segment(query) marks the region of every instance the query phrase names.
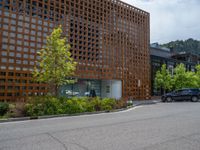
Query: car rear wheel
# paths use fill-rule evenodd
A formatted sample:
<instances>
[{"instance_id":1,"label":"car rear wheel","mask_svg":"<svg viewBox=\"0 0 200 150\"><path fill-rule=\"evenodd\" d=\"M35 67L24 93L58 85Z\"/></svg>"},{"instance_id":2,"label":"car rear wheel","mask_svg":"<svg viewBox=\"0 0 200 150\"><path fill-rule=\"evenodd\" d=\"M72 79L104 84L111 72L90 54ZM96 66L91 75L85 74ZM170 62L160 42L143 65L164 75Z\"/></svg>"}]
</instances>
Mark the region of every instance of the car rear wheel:
<instances>
[{"instance_id":1,"label":"car rear wheel","mask_svg":"<svg viewBox=\"0 0 200 150\"><path fill-rule=\"evenodd\" d=\"M172 102L172 98L170 97L166 97L166 102Z\"/></svg>"},{"instance_id":2,"label":"car rear wheel","mask_svg":"<svg viewBox=\"0 0 200 150\"><path fill-rule=\"evenodd\" d=\"M196 96L192 96L191 99L192 102L197 102L198 101L198 97Z\"/></svg>"}]
</instances>

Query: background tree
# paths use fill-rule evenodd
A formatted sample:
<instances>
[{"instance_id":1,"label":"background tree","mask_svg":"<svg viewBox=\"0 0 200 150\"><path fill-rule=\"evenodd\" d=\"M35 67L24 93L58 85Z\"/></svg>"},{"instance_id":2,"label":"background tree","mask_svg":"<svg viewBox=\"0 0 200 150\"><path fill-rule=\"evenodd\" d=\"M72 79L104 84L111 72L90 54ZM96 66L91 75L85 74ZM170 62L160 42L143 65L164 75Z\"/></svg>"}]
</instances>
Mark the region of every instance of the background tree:
<instances>
[{"instance_id":1,"label":"background tree","mask_svg":"<svg viewBox=\"0 0 200 150\"><path fill-rule=\"evenodd\" d=\"M180 40L172 41L168 43L160 45L161 46L171 48L173 48L174 52L187 52L195 54L200 54L200 41L190 38L186 40Z\"/></svg>"},{"instance_id":2,"label":"background tree","mask_svg":"<svg viewBox=\"0 0 200 150\"><path fill-rule=\"evenodd\" d=\"M185 67L184 64L180 64L178 65L177 65L174 72L175 72L175 74L173 78L174 78L174 87L175 89L190 88L194 88L198 86L197 83L197 78L195 74L195 72L188 71L187 72Z\"/></svg>"},{"instance_id":3,"label":"background tree","mask_svg":"<svg viewBox=\"0 0 200 150\"><path fill-rule=\"evenodd\" d=\"M197 87L200 88L200 64L196 66L196 75Z\"/></svg>"},{"instance_id":4,"label":"background tree","mask_svg":"<svg viewBox=\"0 0 200 150\"><path fill-rule=\"evenodd\" d=\"M174 85L175 89L187 88L184 86L186 86L185 81L187 81L186 73L186 69L184 65L185 64L180 64L176 66L174 73L175 73L174 76L174 83L175 87Z\"/></svg>"},{"instance_id":5,"label":"background tree","mask_svg":"<svg viewBox=\"0 0 200 150\"><path fill-rule=\"evenodd\" d=\"M166 64L163 64L161 68L161 70L156 72L155 82L155 86L158 90L158 88L162 88L164 91L165 94L166 90L171 90L173 86L173 82L172 77L170 73L166 67Z\"/></svg>"},{"instance_id":6,"label":"background tree","mask_svg":"<svg viewBox=\"0 0 200 150\"><path fill-rule=\"evenodd\" d=\"M47 43L45 48L41 49L38 53L39 57L40 55L39 66L36 66L33 73L33 77L36 81L48 83L50 88L50 92L52 92L52 94L57 96L58 94L58 88L59 86L65 84L72 83L75 81L70 79L69 78L73 76L76 68L76 63L71 56L70 50L70 46L71 45L67 44L67 40L66 37L62 37L62 28L60 25L59 27L54 29L50 36L47 37Z\"/></svg>"},{"instance_id":7,"label":"background tree","mask_svg":"<svg viewBox=\"0 0 200 150\"><path fill-rule=\"evenodd\" d=\"M187 71L186 74L186 81L185 83L186 85L185 84L186 88L198 88L198 79L195 72L189 71Z\"/></svg>"}]
</instances>

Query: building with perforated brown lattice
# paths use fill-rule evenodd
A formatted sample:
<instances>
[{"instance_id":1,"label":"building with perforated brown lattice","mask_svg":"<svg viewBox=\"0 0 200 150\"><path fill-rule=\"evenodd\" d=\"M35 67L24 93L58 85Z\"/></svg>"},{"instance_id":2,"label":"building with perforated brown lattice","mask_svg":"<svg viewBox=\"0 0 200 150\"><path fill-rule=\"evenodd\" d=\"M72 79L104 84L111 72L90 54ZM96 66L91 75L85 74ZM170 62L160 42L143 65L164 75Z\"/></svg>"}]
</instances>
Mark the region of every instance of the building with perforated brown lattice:
<instances>
[{"instance_id":1,"label":"building with perforated brown lattice","mask_svg":"<svg viewBox=\"0 0 200 150\"><path fill-rule=\"evenodd\" d=\"M31 72L36 64L38 59L37 52L46 44L46 36L50 34L53 28L60 24L62 25L64 33L70 43L72 56L78 63L76 74L78 81L76 84L63 86L60 89L60 95L77 95L79 96L92 94L104 97L113 97L118 98L123 97L137 99L150 99L150 68L149 45L149 13L117 0L26 0L0 0L0 100L12 101L28 95L43 94L47 92L47 84L40 84L32 82Z\"/></svg>"}]
</instances>

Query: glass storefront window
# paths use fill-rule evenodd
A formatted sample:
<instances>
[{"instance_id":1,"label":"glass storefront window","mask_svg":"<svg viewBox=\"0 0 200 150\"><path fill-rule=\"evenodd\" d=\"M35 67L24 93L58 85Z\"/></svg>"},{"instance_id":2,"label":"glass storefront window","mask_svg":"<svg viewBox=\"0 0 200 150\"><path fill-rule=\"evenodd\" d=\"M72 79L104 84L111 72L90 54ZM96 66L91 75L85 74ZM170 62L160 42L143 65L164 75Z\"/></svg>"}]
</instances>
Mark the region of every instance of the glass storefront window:
<instances>
[{"instance_id":1,"label":"glass storefront window","mask_svg":"<svg viewBox=\"0 0 200 150\"><path fill-rule=\"evenodd\" d=\"M65 85L61 86L59 92L60 90L60 95L63 96L69 97L74 96L101 96L101 81L99 80L93 80L79 79L76 83L68 85Z\"/></svg>"}]
</instances>

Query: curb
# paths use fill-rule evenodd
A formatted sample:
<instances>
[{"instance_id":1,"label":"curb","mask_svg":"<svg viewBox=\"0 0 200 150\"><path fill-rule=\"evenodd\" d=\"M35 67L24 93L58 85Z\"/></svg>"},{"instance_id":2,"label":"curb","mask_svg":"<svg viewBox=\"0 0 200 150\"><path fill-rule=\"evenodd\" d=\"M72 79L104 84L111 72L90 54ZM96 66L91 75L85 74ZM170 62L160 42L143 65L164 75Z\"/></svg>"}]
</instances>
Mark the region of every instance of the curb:
<instances>
[{"instance_id":1,"label":"curb","mask_svg":"<svg viewBox=\"0 0 200 150\"><path fill-rule=\"evenodd\" d=\"M30 117L22 117L18 118L12 118L4 119L0 119L0 123L6 122L10 122L21 121L30 120Z\"/></svg>"},{"instance_id":2,"label":"curb","mask_svg":"<svg viewBox=\"0 0 200 150\"><path fill-rule=\"evenodd\" d=\"M143 101L133 102L133 105L131 106L127 106L127 108L115 109L116 110L106 111L88 112L81 113L71 114L67 114L51 115L42 116L28 117L12 118L4 119L0 119L0 123L9 122L23 121L30 120L45 119L53 118L62 117L67 117L78 116L87 115L98 114L107 113L118 112L130 109L137 106L144 105L150 105L155 104L160 102L160 100L155 100L153 101Z\"/></svg>"},{"instance_id":3,"label":"curb","mask_svg":"<svg viewBox=\"0 0 200 150\"><path fill-rule=\"evenodd\" d=\"M132 107L123 108L109 111L105 111L89 112L80 113L72 114L67 114L51 115L42 116L26 117L14 118L0 119L0 123L10 122L23 121L31 120L44 119L54 118L61 117L65 117L80 116L86 115L99 114L106 113L119 112L125 110L127 110L136 106L130 106Z\"/></svg>"}]
</instances>

